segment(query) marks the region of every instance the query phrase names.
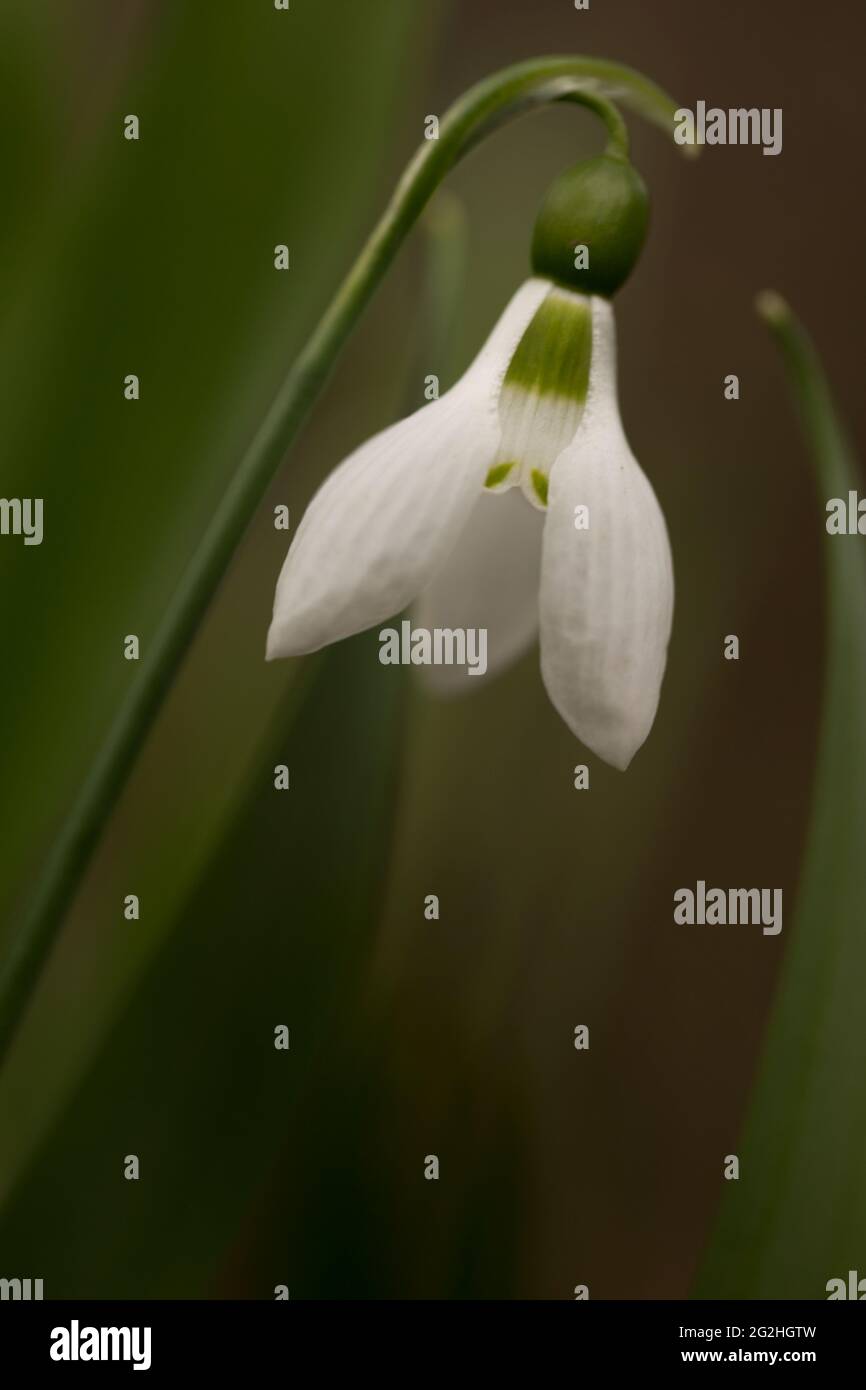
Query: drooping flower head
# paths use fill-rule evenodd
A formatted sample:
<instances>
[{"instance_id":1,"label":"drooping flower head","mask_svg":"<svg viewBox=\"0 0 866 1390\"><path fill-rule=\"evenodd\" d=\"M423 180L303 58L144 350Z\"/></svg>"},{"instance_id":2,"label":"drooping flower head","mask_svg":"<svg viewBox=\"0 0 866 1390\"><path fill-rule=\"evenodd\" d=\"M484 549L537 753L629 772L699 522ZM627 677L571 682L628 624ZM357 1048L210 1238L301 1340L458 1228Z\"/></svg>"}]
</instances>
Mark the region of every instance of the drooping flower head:
<instances>
[{"instance_id":1,"label":"drooping flower head","mask_svg":"<svg viewBox=\"0 0 866 1390\"><path fill-rule=\"evenodd\" d=\"M541 673L551 701L572 731L599 757L623 770L647 737L657 708L672 620L674 575L662 511L625 438L617 402L615 325L610 297L628 275L641 249L647 225L646 188L626 158L609 153L583 163L554 183L542 207L532 245L533 276L519 288L472 366L449 392L361 446L333 472L310 503L278 580L267 658L304 654L382 622L414 603L414 621L424 629L487 629L488 673L503 668L540 635ZM430 671L438 685L454 681L453 667Z\"/></svg>"}]
</instances>

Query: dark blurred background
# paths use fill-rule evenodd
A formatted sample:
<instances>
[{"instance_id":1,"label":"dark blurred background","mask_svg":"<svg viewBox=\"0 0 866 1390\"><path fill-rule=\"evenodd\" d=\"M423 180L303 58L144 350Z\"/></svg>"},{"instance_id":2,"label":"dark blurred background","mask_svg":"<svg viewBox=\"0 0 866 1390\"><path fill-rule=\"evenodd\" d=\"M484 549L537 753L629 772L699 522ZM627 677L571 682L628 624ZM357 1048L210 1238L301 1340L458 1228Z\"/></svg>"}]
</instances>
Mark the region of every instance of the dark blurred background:
<instances>
[{"instance_id":1,"label":"dark blurred background","mask_svg":"<svg viewBox=\"0 0 866 1390\"><path fill-rule=\"evenodd\" d=\"M685 104L784 108L784 152L720 146L689 163L663 134L630 116L634 159L653 193L653 226L640 267L617 301L623 420L668 519L678 584L674 636L656 727L626 776L589 759L554 713L539 679L537 653L466 701L438 705L377 660L375 633L303 662L263 664L264 637L286 537L272 528L273 505L287 502L295 525L316 485L349 449L423 396L424 375L460 372L527 271L528 239L541 194L557 172L600 146L597 123L578 109L549 110L514 123L485 143L448 179L468 222L467 278L451 343L424 356L425 228L418 229L379 293L241 548L87 876L0 1085L0 1274L44 1277L46 1297L271 1297L278 1282L300 1298L569 1298L584 1283L594 1298L673 1298L687 1295L721 1194L723 1157L735 1147L788 938L749 928L675 928L671 895L681 885L782 886L791 920L810 808L823 667L822 510L777 360L752 305L767 285L784 292L813 332L856 440L866 424L854 325L864 292L861 159L853 149L866 21L861 5L615 0L526 0L292 0L291 12L228 0L3 0L0 13L0 147L5 175L0 240L0 492L46 498L43 546L0 540L2 638L0 907L6 936L133 669L121 656L125 633L147 641L255 425L422 135L424 122L477 79L524 56L581 52L633 64ZM591 793L573 790L573 766L591 763ZM291 793L272 790L276 762L291 766ZM273 271L273 246L290 245L292 271ZM140 374L141 401L123 400L123 377ZM123 920L126 894L141 896L141 921ZM740 635L740 662L723 660L724 636ZM128 112L142 121L137 144L121 138ZM440 1157L440 1182L423 1180L426 1154ZM278 1023L292 1030L288 1054L272 1047ZM740 376L740 401L723 399L726 374ZM576 1025L590 1026L590 1051L574 1051ZM142 1178L124 1181L123 1157L135 1153ZM428 893L440 895L440 921L423 917Z\"/></svg>"}]
</instances>

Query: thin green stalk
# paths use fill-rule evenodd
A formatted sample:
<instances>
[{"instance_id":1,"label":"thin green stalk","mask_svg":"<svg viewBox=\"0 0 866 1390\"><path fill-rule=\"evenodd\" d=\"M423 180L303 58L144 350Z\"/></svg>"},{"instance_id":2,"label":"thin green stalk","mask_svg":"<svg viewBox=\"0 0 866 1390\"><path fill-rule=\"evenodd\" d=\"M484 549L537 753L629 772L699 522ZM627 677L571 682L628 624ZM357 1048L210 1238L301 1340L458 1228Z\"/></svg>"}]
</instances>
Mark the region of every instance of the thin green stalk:
<instances>
[{"instance_id":1,"label":"thin green stalk","mask_svg":"<svg viewBox=\"0 0 866 1390\"><path fill-rule=\"evenodd\" d=\"M449 170L472 148L496 128L525 111L556 101L617 98L672 135L675 103L656 85L632 69L597 58L551 58L531 60L500 72L473 87L450 108L441 121L438 140L425 141L405 171L386 210L273 402L213 517L152 641L146 648L134 682L115 719L45 864L36 891L14 932L11 947L0 970L0 1056L4 1055L29 1001L65 913L81 881L95 847L204 614L267 487L335 363L341 349L426 203Z\"/></svg>"},{"instance_id":2,"label":"thin green stalk","mask_svg":"<svg viewBox=\"0 0 866 1390\"><path fill-rule=\"evenodd\" d=\"M587 92L574 95L573 99L593 111L604 123L608 133L608 143L605 150L606 156L626 160L629 156L630 145L628 127L620 112L610 101Z\"/></svg>"},{"instance_id":3,"label":"thin green stalk","mask_svg":"<svg viewBox=\"0 0 866 1390\"><path fill-rule=\"evenodd\" d=\"M775 291L762 291L756 301L756 309L773 334L782 355L793 393L812 452L821 487L828 495L848 488L857 471L854 453L835 408L827 379L813 342L784 299Z\"/></svg>"},{"instance_id":4,"label":"thin green stalk","mask_svg":"<svg viewBox=\"0 0 866 1390\"><path fill-rule=\"evenodd\" d=\"M866 938L861 921L866 882L866 555L860 534L828 535L826 504L862 487L862 478L818 354L805 329L780 296L767 291L758 298L758 310L776 340L810 448L816 486L815 526L821 534L826 580L826 647L824 692L810 822L794 913L784 932L790 937L737 1152L740 1162L740 1179L724 1183L720 1208L696 1282L695 1297L712 1299L825 1299L832 1281L862 1267L866 1238L866 1034L863 1024L863 981L866 976Z\"/></svg>"}]
</instances>

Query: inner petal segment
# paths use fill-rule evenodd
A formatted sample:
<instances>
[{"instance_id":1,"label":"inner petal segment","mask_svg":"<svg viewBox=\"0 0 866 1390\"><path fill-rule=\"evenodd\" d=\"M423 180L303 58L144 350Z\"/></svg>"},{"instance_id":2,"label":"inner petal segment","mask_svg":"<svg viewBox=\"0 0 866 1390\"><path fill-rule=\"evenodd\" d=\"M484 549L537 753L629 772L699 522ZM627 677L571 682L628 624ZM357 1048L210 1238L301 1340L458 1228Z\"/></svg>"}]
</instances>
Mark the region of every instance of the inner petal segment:
<instances>
[{"instance_id":1,"label":"inner petal segment","mask_svg":"<svg viewBox=\"0 0 866 1390\"><path fill-rule=\"evenodd\" d=\"M549 474L554 461L573 440L584 409L588 387L592 336L591 299L553 286L522 336L505 376L498 403L501 431L500 449L484 483L490 491L502 491L519 484L533 506L546 508Z\"/></svg>"}]
</instances>

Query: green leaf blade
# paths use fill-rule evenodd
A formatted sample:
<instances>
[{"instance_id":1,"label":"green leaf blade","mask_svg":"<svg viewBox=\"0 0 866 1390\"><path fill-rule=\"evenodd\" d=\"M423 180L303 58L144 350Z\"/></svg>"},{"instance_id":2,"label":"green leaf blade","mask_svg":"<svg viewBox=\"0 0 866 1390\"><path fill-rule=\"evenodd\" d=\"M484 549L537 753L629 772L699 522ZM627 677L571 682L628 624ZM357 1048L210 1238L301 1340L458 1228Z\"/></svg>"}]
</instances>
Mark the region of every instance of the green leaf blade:
<instances>
[{"instance_id":1,"label":"green leaf blade","mask_svg":"<svg viewBox=\"0 0 866 1390\"><path fill-rule=\"evenodd\" d=\"M719 1220L695 1290L699 1298L824 1298L828 1280L863 1266L866 1243L866 1032L863 1022L863 982L866 977L866 936L861 915L866 896L866 556L861 538L825 534L828 621L826 682L812 820L790 943L739 1153L741 1178L727 1186ZM778 296L762 295L758 306L778 341L812 449L821 504L856 489L861 481L817 354L805 332Z\"/></svg>"}]
</instances>

